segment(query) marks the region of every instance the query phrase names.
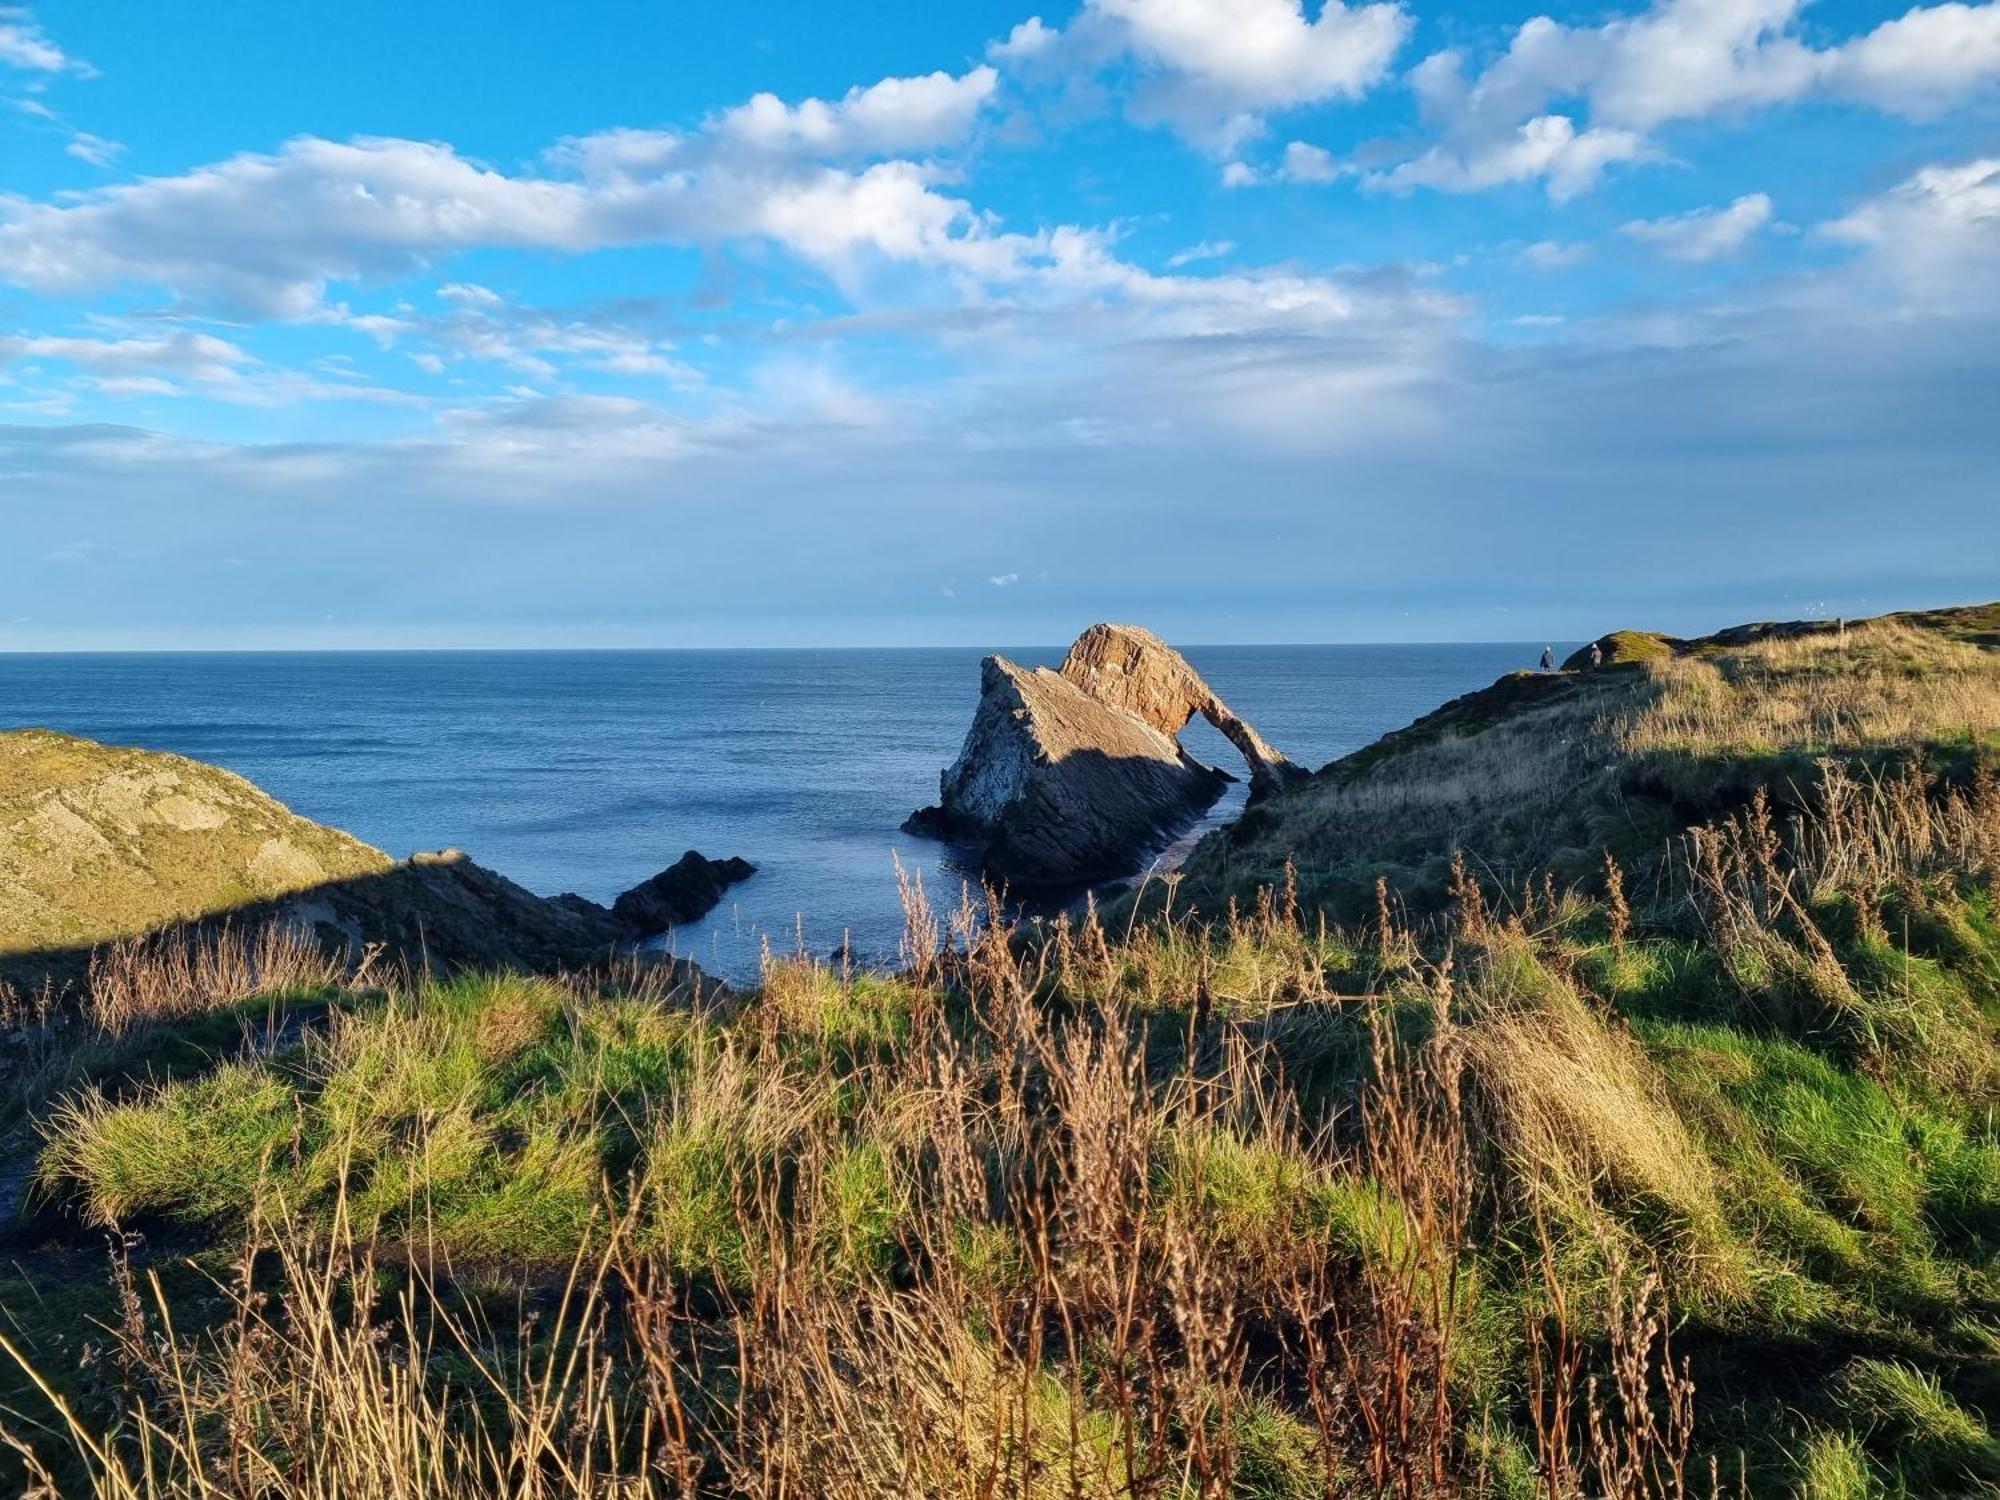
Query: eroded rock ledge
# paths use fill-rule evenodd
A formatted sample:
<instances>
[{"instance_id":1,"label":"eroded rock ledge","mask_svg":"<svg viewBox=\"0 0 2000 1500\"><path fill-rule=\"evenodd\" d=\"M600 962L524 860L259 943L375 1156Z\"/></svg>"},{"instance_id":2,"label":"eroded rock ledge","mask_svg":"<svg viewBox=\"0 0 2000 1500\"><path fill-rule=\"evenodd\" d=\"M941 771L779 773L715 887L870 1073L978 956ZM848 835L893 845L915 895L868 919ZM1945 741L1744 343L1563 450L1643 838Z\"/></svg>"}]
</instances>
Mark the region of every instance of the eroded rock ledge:
<instances>
[{"instance_id":1,"label":"eroded rock ledge","mask_svg":"<svg viewBox=\"0 0 2000 1500\"><path fill-rule=\"evenodd\" d=\"M1211 806L1231 777L1190 757L1174 737L1197 713L1212 722L1244 754L1254 796L1278 789L1304 774L1226 706L1186 660L1152 633L1134 626L1099 624L1078 638L1058 670L1026 669L997 655L982 661L981 699L960 755L941 775L940 802L911 816L906 830L972 844L989 873L1019 888L1048 888L1131 874L1148 853Z\"/></svg>"}]
</instances>

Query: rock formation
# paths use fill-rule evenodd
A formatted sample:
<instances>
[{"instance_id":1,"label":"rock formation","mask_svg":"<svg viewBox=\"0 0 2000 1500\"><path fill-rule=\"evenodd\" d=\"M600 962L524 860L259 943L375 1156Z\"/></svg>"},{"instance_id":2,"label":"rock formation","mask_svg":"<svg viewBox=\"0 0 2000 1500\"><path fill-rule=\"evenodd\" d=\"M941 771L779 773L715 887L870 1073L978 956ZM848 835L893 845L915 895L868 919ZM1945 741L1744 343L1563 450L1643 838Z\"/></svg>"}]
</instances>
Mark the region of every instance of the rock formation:
<instances>
[{"instance_id":1,"label":"rock formation","mask_svg":"<svg viewBox=\"0 0 2000 1500\"><path fill-rule=\"evenodd\" d=\"M713 861L690 849L674 865L616 897L610 911L639 935L650 936L699 919L718 904L727 888L756 873L756 867L738 856Z\"/></svg>"},{"instance_id":2,"label":"rock formation","mask_svg":"<svg viewBox=\"0 0 2000 1500\"><path fill-rule=\"evenodd\" d=\"M1137 626L1099 623L1090 627L1071 645L1059 673L1099 702L1133 713L1167 736L1175 736L1199 714L1223 734L1243 754L1251 776L1250 792L1253 800L1303 780L1307 773L1266 743L1250 725L1236 716L1183 657L1153 633Z\"/></svg>"},{"instance_id":3,"label":"rock formation","mask_svg":"<svg viewBox=\"0 0 2000 1500\"><path fill-rule=\"evenodd\" d=\"M371 947L410 966L503 966L547 970L587 966L658 929L574 895L543 898L451 849L401 862L342 832L298 816L246 780L219 768L171 754L115 747L39 729L0 733L0 983L28 989L80 979L93 949L119 939L225 920L245 924L279 920L311 929L326 945L358 956Z\"/></svg>"},{"instance_id":4,"label":"rock formation","mask_svg":"<svg viewBox=\"0 0 2000 1500\"><path fill-rule=\"evenodd\" d=\"M1078 639L1059 670L1025 669L996 655L983 660L980 702L959 757L941 776L941 802L912 815L906 830L973 845L989 873L1017 887L1041 889L1127 875L1152 850L1211 806L1230 777L1189 757L1173 736L1199 712L1243 750L1255 792L1274 790L1302 774L1227 708L1186 661L1151 633L1129 626L1097 625Z\"/></svg>"}]
</instances>

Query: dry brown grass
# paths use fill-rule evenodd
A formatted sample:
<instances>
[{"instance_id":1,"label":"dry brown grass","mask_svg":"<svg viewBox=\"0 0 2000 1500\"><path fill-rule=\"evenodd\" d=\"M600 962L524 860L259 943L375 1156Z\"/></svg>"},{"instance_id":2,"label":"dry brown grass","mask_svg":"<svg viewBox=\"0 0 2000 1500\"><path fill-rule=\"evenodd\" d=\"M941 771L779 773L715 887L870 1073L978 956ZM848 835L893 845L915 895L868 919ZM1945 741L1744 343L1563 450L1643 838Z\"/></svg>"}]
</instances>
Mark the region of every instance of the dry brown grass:
<instances>
[{"instance_id":1,"label":"dry brown grass","mask_svg":"<svg viewBox=\"0 0 2000 1500\"><path fill-rule=\"evenodd\" d=\"M1679 1119L1653 1066L1629 1036L1615 1029L1564 982L1555 981L1530 1001L1502 1001L1464 1029L1469 1059L1492 1114L1492 1124L1523 1180L1569 1204L1582 1204L1603 1193L1648 1196L1700 1231L1712 1231L1722 1222L1713 1167Z\"/></svg>"},{"instance_id":2,"label":"dry brown grass","mask_svg":"<svg viewBox=\"0 0 2000 1500\"><path fill-rule=\"evenodd\" d=\"M1909 746L1968 735L1982 737L2000 733L2000 653L1892 622L1879 620L1846 630L1767 642L1710 657L1665 658L1646 667L1661 689L1656 699L1618 719L1613 733L1625 753L1662 751L1711 756L1789 749L1815 753L1845 752L1884 746Z\"/></svg>"},{"instance_id":3,"label":"dry brown grass","mask_svg":"<svg viewBox=\"0 0 2000 1500\"><path fill-rule=\"evenodd\" d=\"M248 931L227 923L210 929L179 930L118 941L93 952L86 988L88 1014L102 1030L115 1034L232 1006L258 996L320 991L351 982L366 982L367 962L358 975L343 961L328 954L309 933L292 924L272 922Z\"/></svg>"},{"instance_id":4,"label":"dry brown grass","mask_svg":"<svg viewBox=\"0 0 2000 1500\"><path fill-rule=\"evenodd\" d=\"M342 1195L330 1222L259 1188L238 1276L217 1289L228 1316L186 1329L156 1282L130 1296L116 1346L126 1402L114 1428L54 1407L92 1494L117 1500L793 1495L1159 1500L1261 1493L1442 1496L1472 1482L1455 1371L1469 1330L1473 1217L1498 1189L1480 1166L1469 1093L1505 1099L1514 1143L1665 1180L1671 1173L1633 1139L1646 1088L1614 1041L1578 1022L1539 1045L1567 1047L1550 1077L1496 1018L1496 1041L1452 1019L1462 1000L1449 968L1408 970L1404 1003L1430 1005L1421 1043L1401 1040L1389 1005L1368 1005L1362 1032L1374 1060L1347 1122L1307 1121L1259 1015L1207 1014L1159 1064L1162 1024L1142 986L1260 943L1292 991L1310 988L1325 932L1307 929L1281 891L1221 932L1110 939L1089 917L1028 956L1019 934L963 911L951 924L971 936L933 955L961 1010L902 981L839 975L801 958L773 963L763 992L691 1019L706 1038L638 1122L646 1144L632 1184L609 1184L569 1271L494 1328L422 1228L385 1250L371 1239L381 1214ZM514 986L449 1025L399 1004L339 1023L324 1056L373 1047L414 1063L460 1036L502 1067L564 996ZM1584 1424L1560 1436L1582 1475L1610 1445L1679 1461L1582 1386L1569 1395ZM451 1151L464 1096L458 1084L413 1116L412 1157ZM1622 1499L1669 1493L1643 1474L1616 1490ZM428 1212L419 1173L410 1187L420 1227ZM52 1496L46 1453L30 1469Z\"/></svg>"}]
</instances>

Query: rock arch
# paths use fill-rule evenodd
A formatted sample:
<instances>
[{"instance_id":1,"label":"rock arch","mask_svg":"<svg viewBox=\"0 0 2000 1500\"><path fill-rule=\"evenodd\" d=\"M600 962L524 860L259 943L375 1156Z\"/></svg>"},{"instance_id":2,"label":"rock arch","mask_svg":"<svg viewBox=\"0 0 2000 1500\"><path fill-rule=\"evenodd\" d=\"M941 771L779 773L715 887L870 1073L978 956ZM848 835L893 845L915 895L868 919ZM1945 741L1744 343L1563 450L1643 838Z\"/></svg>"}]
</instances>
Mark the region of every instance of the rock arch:
<instances>
[{"instance_id":1,"label":"rock arch","mask_svg":"<svg viewBox=\"0 0 2000 1500\"><path fill-rule=\"evenodd\" d=\"M1262 739L1255 729L1230 710L1186 659L1152 632L1136 626L1100 622L1076 638L1058 672L1095 700L1135 715L1169 737L1176 737L1198 714L1223 734L1241 753L1249 770L1251 798L1260 798L1303 779L1307 773Z\"/></svg>"}]
</instances>

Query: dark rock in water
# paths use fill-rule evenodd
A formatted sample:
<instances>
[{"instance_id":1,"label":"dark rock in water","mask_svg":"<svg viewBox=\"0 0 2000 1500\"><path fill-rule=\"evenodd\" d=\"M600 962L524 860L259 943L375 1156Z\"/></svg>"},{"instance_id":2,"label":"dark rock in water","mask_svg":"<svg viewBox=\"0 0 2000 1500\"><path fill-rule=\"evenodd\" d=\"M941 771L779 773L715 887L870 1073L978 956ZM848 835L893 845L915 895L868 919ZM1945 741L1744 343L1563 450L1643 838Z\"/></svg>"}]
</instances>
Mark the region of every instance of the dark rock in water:
<instances>
[{"instance_id":1,"label":"dark rock in water","mask_svg":"<svg viewBox=\"0 0 2000 1500\"><path fill-rule=\"evenodd\" d=\"M1190 757L1174 737L1197 714L1207 718L1241 750L1249 770L1253 799L1283 789L1307 776L1231 711L1184 658L1151 633L1133 626L1099 624L1079 636L1058 671L1024 669L998 656L983 661L981 699L959 757L941 776L941 803L912 813L904 831L966 843L978 849L988 872L1019 888L1053 888L1130 874L1149 853L1211 806L1231 777Z\"/></svg>"},{"instance_id":2,"label":"dark rock in water","mask_svg":"<svg viewBox=\"0 0 2000 1500\"><path fill-rule=\"evenodd\" d=\"M697 920L717 905L728 887L756 873L756 867L738 856L714 861L690 849L673 866L616 897L610 912L630 930L649 935Z\"/></svg>"}]
</instances>

